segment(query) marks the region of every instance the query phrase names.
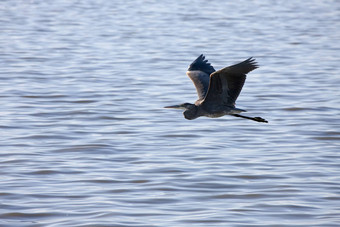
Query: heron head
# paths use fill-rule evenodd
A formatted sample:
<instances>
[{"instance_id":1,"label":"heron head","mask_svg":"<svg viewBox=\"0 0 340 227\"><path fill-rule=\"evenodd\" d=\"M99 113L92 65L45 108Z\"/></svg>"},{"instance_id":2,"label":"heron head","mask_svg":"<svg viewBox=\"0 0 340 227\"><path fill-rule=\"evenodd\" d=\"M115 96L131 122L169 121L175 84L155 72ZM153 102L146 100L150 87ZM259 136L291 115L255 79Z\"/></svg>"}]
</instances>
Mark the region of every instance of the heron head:
<instances>
[{"instance_id":1,"label":"heron head","mask_svg":"<svg viewBox=\"0 0 340 227\"><path fill-rule=\"evenodd\" d=\"M188 103L184 103L179 105L166 106L163 108L168 108L181 109L185 110L189 109L191 105L194 105L189 103Z\"/></svg>"},{"instance_id":2,"label":"heron head","mask_svg":"<svg viewBox=\"0 0 340 227\"><path fill-rule=\"evenodd\" d=\"M184 117L189 120L190 120L194 119L198 117L197 114L197 106L193 104L187 103L182 103L184 104L169 106L164 107L167 108L171 108L180 109L184 109L185 111L183 113Z\"/></svg>"},{"instance_id":3,"label":"heron head","mask_svg":"<svg viewBox=\"0 0 340 227\"><path fill-rule=\"evenodd\" d=\"M197 110L198 109L196 105L190 104L183 113L184 117L189 120L192 120L197 118L198 117Z\"/></svg>"}]
</instances>

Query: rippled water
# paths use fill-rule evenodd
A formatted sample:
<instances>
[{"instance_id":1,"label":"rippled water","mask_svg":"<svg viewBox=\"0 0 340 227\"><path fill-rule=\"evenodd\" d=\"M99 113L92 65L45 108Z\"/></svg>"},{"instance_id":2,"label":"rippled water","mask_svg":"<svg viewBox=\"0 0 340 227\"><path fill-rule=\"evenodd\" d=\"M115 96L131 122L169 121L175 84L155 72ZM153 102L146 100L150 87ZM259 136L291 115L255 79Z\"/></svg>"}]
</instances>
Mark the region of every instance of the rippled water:
<instances>
[{"instance_id":1,"label":"rippled water","mask_svg":"<svg viewBox=\"0 0 340 227\"><path fill-rule=\"evenodd\" d=\"M340 220L340 129L340 75L339 65L340 55L340 1L228 1L137 1L70 1L13 0L0 2L0 126L1 130L0 151L0 226L292 226L339 226ZM196 101L195 88L185 74L187 66L202 52L217 69L254 56L260 64L260 68L250 73L237 103L239 108L246 109L249 116L260 116L269 120L268 125L228 116L216 119L200 118L193 121L184 120L181 112L162 108L166 105Z\"/></svg>"}]
</instances>

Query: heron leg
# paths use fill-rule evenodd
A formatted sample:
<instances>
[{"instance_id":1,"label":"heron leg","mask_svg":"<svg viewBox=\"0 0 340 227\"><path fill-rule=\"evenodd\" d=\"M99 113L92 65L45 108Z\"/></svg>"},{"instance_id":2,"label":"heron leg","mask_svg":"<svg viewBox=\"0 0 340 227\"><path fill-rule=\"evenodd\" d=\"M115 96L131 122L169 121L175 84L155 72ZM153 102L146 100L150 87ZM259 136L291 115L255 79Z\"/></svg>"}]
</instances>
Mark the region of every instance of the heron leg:
<instances>
[{"instance_id":1,"label":"heron leg","mask_svg":"<svg viewBox=\"0 0 340 227\"><path fill-rule=\"evenodd\" d=\"M237 114L232 114L233 116L238 117L239 117L252 120L254 121L268 123L268 121L260 117L250 117Z\"/></svg>"}]
</instances>

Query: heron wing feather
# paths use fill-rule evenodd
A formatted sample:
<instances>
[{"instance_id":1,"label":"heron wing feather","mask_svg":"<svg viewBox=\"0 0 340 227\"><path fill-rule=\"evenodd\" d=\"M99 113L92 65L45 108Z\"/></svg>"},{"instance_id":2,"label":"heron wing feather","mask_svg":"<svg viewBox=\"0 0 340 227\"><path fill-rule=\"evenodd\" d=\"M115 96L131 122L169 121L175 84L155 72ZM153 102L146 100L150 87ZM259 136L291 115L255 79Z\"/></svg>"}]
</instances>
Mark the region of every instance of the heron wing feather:
<instances>
[{"instance_id":1,"label":"heron wing feather","mask_svg":"<svg viewBox=\"0 0 340 227\"><path fill-rule=\"evenodd\" d=\"M224 105L235 106L235 102L239 95L245 82L247 73L257 68L258 67L254 58L250 58L242 62L219 70L215 72L210 75L210 81L208 90L204 99L205 104L208 102L215 103L218 105Z\"/></svg>"},{"instance_id":2,"label":"heron wing feather","mask_svg":"<svg viewBox=\"0 0 340 227\"><path fill-rule=\"evenodd\" d=\"M208 90L210 78L210 74L216 71L215 70L208 62L208 60L205 60L205 57L202 53L200 56L191 63L188 69L187 74L194 84L196 88L198 96L198 101L203 100Z\"/></svg>"},{"instance_id":3,"label":"heron wing feather","mask_svg":"<svg viewBox=\"0 0 340 227\"><path fill-rule=\"evenodd\" d=\"M187 71L187 74L194 84L195 85L198 96L198 100L203 100L206 95L209 86L209 82L210 78L209 75L201 71L197 71L199 70L195 71Z\"/></svg>"}]
</instances>

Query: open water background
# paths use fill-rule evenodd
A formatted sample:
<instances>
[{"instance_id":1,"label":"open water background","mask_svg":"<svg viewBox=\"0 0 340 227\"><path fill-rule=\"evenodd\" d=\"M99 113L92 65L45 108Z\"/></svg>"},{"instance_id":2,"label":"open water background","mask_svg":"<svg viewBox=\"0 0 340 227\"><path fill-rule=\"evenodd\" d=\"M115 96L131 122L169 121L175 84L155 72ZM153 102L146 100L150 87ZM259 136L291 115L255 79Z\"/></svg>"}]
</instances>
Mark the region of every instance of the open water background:
<instances>
[{"instance_id":1,"label":"open water background","mask_svg":"<svg viewBox=\"0 0 340 227\"><path fill-rule=\"evenodd\" d=\"M0 226L155 226L262 226L339 226L340 220L340 22L340 1L293 1L275 0L253 1L195 0L169 1L138 0L124 1L88 0L81 1L3 0L0 6ZM216 69L241 61L253 55L261 67L250 73L237 103L239 108L248 109L247 116L260 116L270 121L265 124L227 116L216 119L200 118L193 121L185 120L180 111L163 109L162 106L196 101L195 88L185 73L188 65L202 52Z\"/></svg>"}]
</instances>

